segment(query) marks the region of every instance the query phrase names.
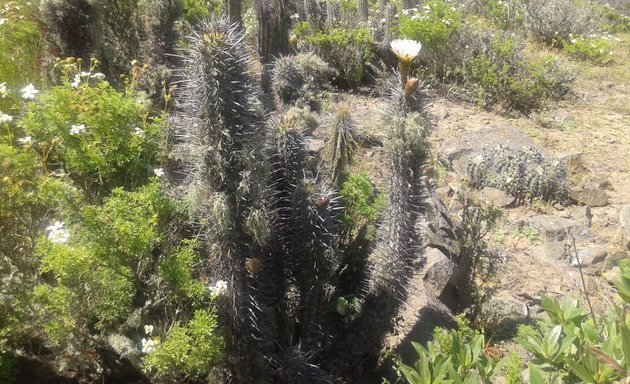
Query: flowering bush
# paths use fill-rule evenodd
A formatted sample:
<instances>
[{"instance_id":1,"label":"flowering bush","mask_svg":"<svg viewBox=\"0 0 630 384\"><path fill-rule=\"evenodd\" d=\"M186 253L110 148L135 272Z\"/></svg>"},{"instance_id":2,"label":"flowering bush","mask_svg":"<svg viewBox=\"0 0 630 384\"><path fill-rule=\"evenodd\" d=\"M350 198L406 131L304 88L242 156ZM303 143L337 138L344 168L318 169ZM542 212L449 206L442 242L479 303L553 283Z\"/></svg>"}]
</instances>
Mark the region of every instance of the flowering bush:
<instances>
[{"instance_id":1,"label":"flowering bush","mask_svg":"<svg viewBox=\"0 0 630 384\"><path fill-rule=\"evenodd\" d=\"M33 141L33 148L38 151L46 168L67 174L81 188L92 196L96 196L117 186L132 186L142 184L151 176L156 159L157 139L161 129L161 118L147 118L148 112L144 106L137 104L132 96L118 92L106 82L100 82L93 87L83 81L74 88L67 85L57 86L38 96L31 87L24 88L23 93L29 97L37 95L35 102L29 105L20 125Z\"/></svg>"},{"instance_id":2,"label":"flowering bush","mask_svg":"<svg viewBox=\"0 0 630 384\"><path fill-rule=\"evenodd\" d=\"M447 48L446 44L449 40L452 34L458 30L461 23L461 15L457 10L447 3L443 1L431 1L421 6L412 9L402 10L399 20L399 32L403 37L421 42L425 46L431 50L438 51Z\"/></svg>"},{"instance_id":3,"label":"flowering bush","mask_svg":"<svg viewBox=\"0 0 630 384\"><path fill-rule=\"evenodd\" d=\"M610 37L606 36L599 38L593 37L588 38L580 37L572 38L563 45L563 50L570 55L577 58L590 61L597 64L603 64L611 60L611 56L613 53L613 43Z\"/></svg>"}]
</instances>

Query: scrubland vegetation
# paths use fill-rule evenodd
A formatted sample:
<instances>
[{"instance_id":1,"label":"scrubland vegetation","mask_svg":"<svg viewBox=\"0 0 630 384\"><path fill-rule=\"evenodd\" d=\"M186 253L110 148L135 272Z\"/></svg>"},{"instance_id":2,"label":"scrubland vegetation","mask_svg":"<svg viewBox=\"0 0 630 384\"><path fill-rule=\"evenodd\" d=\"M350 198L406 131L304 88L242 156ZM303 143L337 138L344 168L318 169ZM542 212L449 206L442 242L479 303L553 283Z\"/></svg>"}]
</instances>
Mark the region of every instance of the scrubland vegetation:
<instances>
[{"instance_id":1,"label":"scrubland vegetation","mask_svg":"<svg viewBox=\"0 0 630 384\"><path fill-rule=\"evenodd\" d=\"M487 284L496 272L497 255L489 251L486 239L502 212L470 200L454 231L460 253L456 255L457 323L450 331L437 327L429 344L413 343L418 356L412 363L383 348L414 285L413 275L425 262L428 204L433 190L424 173L432 157L428 143L434 123L426 108L434 94L510 116L528 114L571 96L579 64L606 66L630 32L630 18L608 7L581 0L481 0L416 2L379 0L230 1L188 0L1 0L0 21L0 383L347 383L385 380L413 383L613 383L630 378L630 271L625 267L616 286L621 299L611 303L607 314L595 313L570 299L543 298L544 314L517 331L522 354L493 354L493 341L486 332L482 308L494 291ZM568 202L567 165L530 147L516 153L499 146L487 155L473 158L467 166L471 188L495 187L513 195L519 204ZM357 128L358 115L342 99L349 94L369 95L385 104L381 121L370 121L371 131ZM357 162L359 152L372 145L382 146L386 180L378 180ZM308 140L315 129L327 132L323 148L313 149Z\"/></svg>"}]
</instances>

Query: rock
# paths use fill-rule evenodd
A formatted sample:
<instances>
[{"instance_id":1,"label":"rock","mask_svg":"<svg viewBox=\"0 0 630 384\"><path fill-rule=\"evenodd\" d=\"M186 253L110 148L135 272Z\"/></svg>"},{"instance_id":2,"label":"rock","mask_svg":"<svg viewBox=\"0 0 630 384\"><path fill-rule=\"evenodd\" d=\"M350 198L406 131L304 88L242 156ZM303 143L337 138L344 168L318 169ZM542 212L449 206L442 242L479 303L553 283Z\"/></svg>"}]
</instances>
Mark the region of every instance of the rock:
<instances>
[{"instance_id":1,"label":"rock","mask_svg":"<svg viewBox=\"0 0 630 384\"><path fill-rule=\"evenodd\" d=\"M610 270L611 269L619 265L619 264L622 260L626 260L630 258L630 256L627 251L619 250L614 250L616 251L611 251L608 255L604 269L604 271Z\"/></svg>"},{"instance_id":2,"label":"rock","mask_svg":"<svg viewBox=\"0 0 630 384\"><path fill-rule=\"evenodd\" d=\"M585 225L590 227L591 225L593 214L592 216L591 208L587 205L585 206L581 206L572 211L570 215L570 218L581 224Z\"/></svg>"},{"instance_id":3,"label":"rock","mask_svg":"<svg viewBox=\"0 0 630 384\"><path fill-rule=\"evenodd\" d=\"M605 191L601 189L585 186L584 187L572 190L569 194L569 197L576 202L582 204L588 205L592 207L602 207L608 205L608 197Z\"/></svg>"},{"instance_id":4,"label":"rock","mask_svg":"<svg viewBox=\"0 0 630 384\"><path fill-rule=\"evenodd\" d=\"M307 138L305 141L305 152L313 154L317 154L324 148L325 144L324 140L310 137L312 138Z\"/></svg>"},{"instance_id":5,"label":"rock","mask_svg":"<svg viewBox=\"0 0 630 384\"><path fill-rule=\"evenodd\" d=\"M473 147L467 143L459 140L448 140L443 143L441 148L440 153L446 157L450 162L456 161L469 154L473 152Z\"/></svg>"},{"instance_id":6,"label":"rock","mask_svg":"<svg viewBox=\"0 0 630 384\"><path fill-rule=\"evenodd\" d=\"M624 233L627 240L630 241L630 205L625 205L620 209L618 217L621 228Z\"/></svg>"},{"instance_id":7,"label":"rock","mask_svg":"<svg viewBox=\"0 0 630 384\"><path fill-rule=\"evenodd\" d=\"M446 255L436 248L427 248L425 254L427 264L425 268L426 272L423 278L424 285L428 294L440 299L448 285L453 283L456 267L455 263L449 259Z\"/></svg>"},{"instance_id":8,"label":"rock","mask_svg":"<svg viewBox=\"0 0 630 384\"><path fill-rule=\"evenodd\" d=\"M427 237L425 245L431 247L436 248L453 260L457 259L459 255L459 245L453 223L446 208L438 196L435 192L425 201L425 212L427 219Z\"/></svg>"},{"instance_id":9,"label":"rock","mask_svg":"<svg viewBox=\"0 0 630 384\"><path fill-rule=\"evenodd\" d=\"M568 238L568 235L573 235L577 241L593 241L594 239L589 229L585 226L579 224L572 220L552 215L539 215L531 218L529 225L536 229L545 240L550 241L562 241Z\"/></svg>"},{"instance_id":10,"label":"rock","mask_svg":"<svg viewBox=\"0 0 630 384\"><path fill-rule=\"evenodd\" d=\"M540 245L533 248L533 252L532 253L540 259L559 260L565 260L567 256L567 249L565 241L547 241Z\"/></svg>"},{"instance_id":11,"label":"rock","mask_svg":"<svg viewBox=\"0 0 630 384\"><path fill-rule=\"evenodd\" d=\"M574 254L572 257L571 264L576 267L580 265L584 267L588 267L596 265L601 263L605 261L608 254L606 247L594 246L583 248L577 248L577 259Z\"/></svg>"},{"instance_id":12,"label":"rock","mask_svg":"<svg viewBox=\"0 0 630 384\"><path fill-rule=\"evenodd\" d=\"M489 204L498 207L508 207L514 204L516 199L512 196L505 192L499 189L491 187L484 187L481 191L484 200Z\"/></svg>"},{"instance_id":13,"label":"rock","mask_svg":"<svg viewBox=\"0 0 630 384\"><path fill-rule=\"evenodd\" d=\"M605 175L599 174L595 174L597 175L591 175L584 183L584 187L599 189L604 190L608 189L611 185L609 180L607 176Z\"/></svg>"}]
</instances>

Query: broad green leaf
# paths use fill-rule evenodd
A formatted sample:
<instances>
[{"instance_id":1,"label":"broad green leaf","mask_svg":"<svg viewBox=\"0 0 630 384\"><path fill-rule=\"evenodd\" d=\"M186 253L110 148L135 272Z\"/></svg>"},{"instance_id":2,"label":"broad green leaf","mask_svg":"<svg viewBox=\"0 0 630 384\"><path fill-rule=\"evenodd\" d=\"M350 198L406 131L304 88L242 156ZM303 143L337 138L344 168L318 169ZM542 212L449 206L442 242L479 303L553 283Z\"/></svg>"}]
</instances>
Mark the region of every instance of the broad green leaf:
<instances>
[{"instance_id":1,"label":"broad green leaf","mask_svg":"<svg viewBox=\"0 0 630 384\"><path fill-rule=\"evenodd\" d=\"M617 292L626 303L630 304L630 272L625 272L615 283L615 287L617 288Z\"/></svg>"},{"instance_id":2,"label":"broad green leaf","mask_svg":"<svg viewBox=\"0 0 630 384\"><path fill-rule=\"evenodd\" d=\"M565 362L572 372L582 380L589 383L594 383L595 379L587 369L578 362L570 358L566 358Z\"/></svg>"},{"instance_id":3,"label":"broad green leaf","mask_svg":"<svg viewBox=\"0 0 630 384\"><path fill-rule=\"evenodd\" d=\"M530 364L528 369L529 373L529 383L532 384L547 384L546 380L545 380L541 371L539 368L532 364Z\"/></svg>"}]
</instances>

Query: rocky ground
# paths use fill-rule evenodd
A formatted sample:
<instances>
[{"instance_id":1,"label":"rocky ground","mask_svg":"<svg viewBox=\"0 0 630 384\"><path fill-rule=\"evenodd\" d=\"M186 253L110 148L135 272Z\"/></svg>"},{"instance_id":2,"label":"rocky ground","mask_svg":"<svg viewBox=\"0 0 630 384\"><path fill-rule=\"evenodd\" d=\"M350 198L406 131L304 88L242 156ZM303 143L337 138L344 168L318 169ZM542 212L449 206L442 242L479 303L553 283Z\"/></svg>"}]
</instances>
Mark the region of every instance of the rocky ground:
<instances>
[{"instance_id":1,"label":"rocky ground","mask_svg":"<svg viewBox=\"0 0 630 384\"><path fill-rule=\"evenodd\" d=\"M575 64L579 74L570 97L527 116L511 117L437 96L429 89L425 91L431 96L429 109L435 120L435 129L430 138L434 160L426 175L451 219L456 222L462 207L456 193L462 191L503 209L503 218L487 240L501 257L499 272L493 284L496 292L488 306L489 316L501 322L513 324L525 322L539 313L540 295L569 296L584 301L588 297L596 311L604 311L614 295L610 282L619 275L619 263L630 259L630 40L626 35L614 55L614 62L604 67L583 63ZM571 201L563 205L537 201L517 205L513 197L494 189L474 190L467 186L466 161L499 144L514 147L532 146L549 156L571 163ZM448 271L452 269L448 247L429 245L426 265L419 269L414 280L417 289L412 291L402 312L398 332L390 338L391 347L402 351L410 339L427 337L433 325L444 325L444 302L448 303ZM377 138L383 137L381 113L383 101L369 96L344 95L325 101L321 127L332 118L337 102L349 103L359 129ZM382 146L369 145L361 150L356 168L367 172L384 188L386 179ZM312 146L315 150L323 146L326 134L321 128L314 132ZM495 328L497 339L512 335Z\"/></svg>"}]
</instances>

